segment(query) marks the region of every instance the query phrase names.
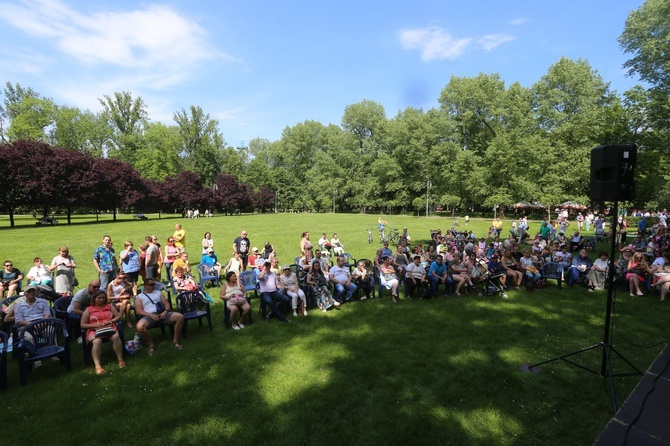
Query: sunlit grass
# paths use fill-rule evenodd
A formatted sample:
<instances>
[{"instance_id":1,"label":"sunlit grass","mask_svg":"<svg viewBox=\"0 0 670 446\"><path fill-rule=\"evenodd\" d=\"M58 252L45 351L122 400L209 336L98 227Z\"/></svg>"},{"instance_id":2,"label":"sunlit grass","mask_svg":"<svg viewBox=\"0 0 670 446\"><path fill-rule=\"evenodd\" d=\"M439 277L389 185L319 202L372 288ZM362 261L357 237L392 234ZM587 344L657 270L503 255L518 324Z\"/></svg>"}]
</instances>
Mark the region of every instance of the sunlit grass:
<instances>
[{"instance_id":1,"label":"sunlit grass","mask_svg":"<svg viewBox=\"0 0 670 446\"><path fill-rule=\"evenodd\" d=\"M387 298L353 303L324 314L316 310L285 324L260 319L257 299L253 299L253 324L240 331L225 331L217 288L208 290L214 300L214 332L191 323L183 352L173 349L168 336L152 333L158 342L156 354L149 358L144 350L129 359L127 369L115 369L111 350L103 348L103 360L110 372L102 378L83 366L81 347L72 343L73 373L67 374L60 364L50 362L32 372L27 387L19 387L16 363L9 361L9 390L2 395L3 441L7 444L201 444L205 443L274 444L476 444L590 444L612 415L603 380L560 362L544 365L537 376L520 372L520 364L537 362L599 342L603 335L605 293L587 293L581 288L565 288L559 292L551 282L547 289L533 293L510 291L508 299L490 296L392 302ZM366 228L375 226L376 216L299 214L241 216L194 220L152 217L147 221L104 222L42 228L29 226L3 230L2 254L24 270L38 254L49 262L61 244L68 245L79 265L78 276L83 283L93 277L92 253L104 234L110 234L118 247L127 239L137 242L152 233L164 241L179 221L187 229L188 249L199 259L198 243L206 230L211 231L221 261L229 257L232 240L243 228L249 232L254 247L268 240L276 247L282 263L290 263L298 250L301 231L309 230L316 241L322 232L339 234L347 251L357 258L372 258L379 243L368 245ZM662 347L644 348L666 338L669 307L654 297L631 299L620 292L617 300L614 342L638 367L645 369ZM452 219L388 217L395 227L408 226L415 240L427 239L429 229L451 227ZM621 402L637 382L637 377L616 381ZM599 368L600 354L596 350L580 357L580 363ZM37 415L42 429L28 430L19 428ZM489 222L473 220L470 227L481 234Z\"/></svg>"}]
</instances>

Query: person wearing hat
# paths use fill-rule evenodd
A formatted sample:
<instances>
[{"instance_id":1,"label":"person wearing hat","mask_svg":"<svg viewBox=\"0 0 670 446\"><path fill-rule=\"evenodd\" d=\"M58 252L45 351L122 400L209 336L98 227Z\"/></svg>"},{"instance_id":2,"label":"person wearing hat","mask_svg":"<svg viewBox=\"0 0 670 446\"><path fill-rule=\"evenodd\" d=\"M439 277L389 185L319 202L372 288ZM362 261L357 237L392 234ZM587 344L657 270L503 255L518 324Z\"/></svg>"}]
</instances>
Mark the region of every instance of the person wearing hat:
<instances>
[{"instance_id":1,"label":"person wearing hat","mask_svg":"<svg viewBox=\"0 0 670 446\"><path fill-rule=\"evenodd\" d=\"M42 298L37 298L37 289L35 285L30 284L25 288L24 293L25 299L17 303L14 307L13 321L20 327L27 325L37 320L51 317L50 309L48 301ZM6 319L9 319L9 313ZM7 320L7 322L11 322L11 320Z\"/></svg>"},{"instance_id":2,"label":"person wearing hat","mask_svg":"<svg viewBox=\"0 0 670 446\"><path fill-rule=\"evenodd\" d=\"M202 257L200 263L202 266L203 264L208 275L219 277L222 267L222 265L218 262L218 258L214 252L214 250L210 247Z\"/></svg>"},{"instance_id":3,"label":"person wearing hat","mask_svg":"<svg viewBox=\"0 0 670 446\"><path fill-rule=\"evenodd\" d=\"M29 284L24 291L25 299L18 302L13 308L13 313L6 316L5 321L10 322L14 321L17 327L22 327L38 320L51 318L49 302L42 298L37 298L37 290L35 285ZM27 343L35 344L34 339L30 333L26 333L24 338ZM34 366L41 366L41 362L37 361Z\"/></svg>"},{"instance_id":4,"label":"person wearing hat","mask_svg":"<svg viewBox=\"0 0 670 446\"><path fill-rule=\"evenodd\" d=\"M258 282L260 286L260 290L262 302L269 307L271 311L267 316L269 318L275 317L280 321L288 323L289 321L275 303L288 303L289 299L287 296L280 292L280 284L276 275L271 270L271 260L265 260L263 265L258 274Z\"/></svg>"},{"instance_id":5,"label":"person wearing hat","mask_svg":"<svg viewBox=\"0 0 670 446\"><path fill-rule=\"evenodd\" d=\"M289 296L292 300L293 317L297 317L298 299L300 299L302 303L302 314L307 317L307 303L305 294L301 288L300 290L299 282L296 274L291 271L290 265L287 264L282 266L282 273L279 278L283 293Z\"/></svg>"},{"instance_id":6,"label":"person wearing hat","mask_svg":"<svg viewBox=\"0 0 670 446\"><path fill-rule=\"evenodd\" d=\"M618 276L622 274L626 271L628 263L632 260L635 250L634 246L631 244L621 249L621 255L618 260L616 266L616 270Z\"/></svg>"},{"instance_id":7,"label":"person wearing hat","mask_svg":"<svg viewBox=\"0 0 670 446\"><path fill-rule=\"evenodd\" d=\"M262 258L259 254L259 251L257 247L253 247L251 255L249 255L247 259L247 263L251 268L255 268L262 269L263 266L266 259Z\"/></svg>"}]
</instances>

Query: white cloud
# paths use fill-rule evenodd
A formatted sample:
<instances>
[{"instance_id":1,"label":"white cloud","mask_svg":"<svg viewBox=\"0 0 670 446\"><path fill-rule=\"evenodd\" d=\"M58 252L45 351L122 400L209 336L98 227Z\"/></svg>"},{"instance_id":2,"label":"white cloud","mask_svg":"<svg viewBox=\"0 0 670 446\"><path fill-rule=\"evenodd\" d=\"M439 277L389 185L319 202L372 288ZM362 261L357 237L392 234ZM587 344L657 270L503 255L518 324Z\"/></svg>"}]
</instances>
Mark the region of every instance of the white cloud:
<instances>
[{"instance_id":1,"label":"white cloud","mask_svg":"<svg viewBox=\"0 0 670 446\"><path fill-rule=\"evenodd\" d=\"M135 11L121 12L81 12L59 0L37 0L20 4L0 4L0 18L29 35L53 43L60 52L73 58L88 69L105 67L122 69L134 79L132 83L159 89L178 83L183 80L195 69L195 65L206 60L226 58L233 59L214 49L207 40L207 34L198 24L182 16L167 6L149 5Z\"/></svg>"},{"instance_id":2,"label":"white cloud","mask_svg":"<svg viewBox=\"0 0 670 446\"><path fill-rule=\"evenodd\" d=\"M529 22L529 19L525 17L520 17L518 18L513 20L509 22L507 22L511 25L516 26L521 25L525 23Z\"/></svg>"},{"instance_id":3,"label":"white cloud","mask_svg":"<svg viewBox=\"0 0 670 446\"><path fill-rule=\"evenodd\" d=\"M405 29L400 32L400 42L403 48L413 50L418 49L421 53L422 60L427 61L439 59L449 59L453 60L462 56L467 48L472 46L473 41L477 43L479 48L489 52L496 47L504 43L516 39L512 36L503 34L492 34L479 37L465 37L457 38L439 27L432 26L422 29Z\"/></svg>"},{"instance_id":4,"label":"white cloud","mask_svg":"<svg viewBox=\"0 0 670 446\"><path fill-rule=\"evenodd\" d=\"M427 61L438 59L455 59L461 56L472 39L470 38L455 38L450 34L438 27L431 26L425 29L405 29L400 32L400 42L404 49L419 49L421 52L422 60Z\"/></svg>"},{"instance_id":5,"label":"white cloud","mask_svg":"<svg viewBox=\"0 0 670 446\"><path fill-rule=\"evenodd\" d=\"M478 42L485 51L490 51L496 47L506 42L512 41L516 38L510 35L500 34L493 34L489 35L486 35L479 38Z\"/></svg>"}]
</instances>

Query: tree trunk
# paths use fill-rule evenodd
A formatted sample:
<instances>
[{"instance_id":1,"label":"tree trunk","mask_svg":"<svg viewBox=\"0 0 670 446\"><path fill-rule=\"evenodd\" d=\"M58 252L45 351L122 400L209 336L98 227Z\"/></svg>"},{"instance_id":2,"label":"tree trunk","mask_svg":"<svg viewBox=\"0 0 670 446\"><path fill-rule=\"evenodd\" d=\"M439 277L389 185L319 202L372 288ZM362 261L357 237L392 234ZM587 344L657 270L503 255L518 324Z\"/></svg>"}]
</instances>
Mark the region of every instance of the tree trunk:
<instances>
[{"instance_id":1,"label":"tree trunk","mask_svg":"<svg viewBox=\"0 0 670 446\"><path fill-rule=\"evenodd\" d=\"M10 210L9 214L10 220L10 227L14 227L15 225L14 214L13 210Z\"/></svg>"},{"instance_id":2,"label":"tree trunk","mask_svg":"<svg viewBox=\"0 0 670 446\"><path fill-rule=\"evenodd\" d=\"M67 207L67 223L68 225L71 224L71 217L72 209L71 207Z\"/></svg>"},{"instance_id":3,"label":"tree trunk","mask_svg":"<svg viewBox=\"0 0 670 446\"><path fill-rule=\"evenodd\" d=\"M115 207L113 210L113 221L116 221L117 219L117 210Z\"/></svg>"}]
</instances>

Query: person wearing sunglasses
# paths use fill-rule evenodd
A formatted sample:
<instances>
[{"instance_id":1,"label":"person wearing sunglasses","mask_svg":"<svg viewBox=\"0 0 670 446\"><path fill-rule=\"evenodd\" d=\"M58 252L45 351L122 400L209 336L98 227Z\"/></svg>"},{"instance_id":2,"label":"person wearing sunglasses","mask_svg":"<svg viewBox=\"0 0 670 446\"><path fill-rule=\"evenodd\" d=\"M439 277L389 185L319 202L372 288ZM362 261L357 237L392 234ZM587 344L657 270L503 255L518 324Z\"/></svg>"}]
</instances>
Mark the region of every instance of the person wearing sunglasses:
<instances>
[{"instance_id":1,"label":"person wearing sunglasses","mask_svg":"<svg viewBox=\"0 0 670 446\"><path fill-rule=\"evenodd\" d=\"M20 285L24 277L20 270L13 267L13 263L7 259L4 263L4 267L0 273L0 299L4 294L4 292L7 291L7 297L11 297L16 293L17 289Z\"/></svg>"},{"instance_id":2,"label":"person wearing sunglasses","mask_svg":"<svg viewBox=\"0 0 670 446\"><path fill-rule=\"evenodd\" d=\"M135 298L135 311L139 319L136 327L138 336L139 335L149 348L148 355L152 357L156 348L153 340L147 330L162 325L174 325L173 344L175 349L180 350L184 347L179 343L179 337L182 331L184 321L184 317L181 313L173 312L168 301L161 291L156 288L156 281L153 279L147 279L144 283L144 290Z\"/></svg>"},{"instance_id":3,"label":"person wearing sunglasses","mask_svg":"<svg viewBox=\"0 0 670 446\"><path fill-rule=\"evenodd\" d=\"M73 331L79 336L81 330L80 327L81 320L83 313L91 303L91 299L96 292L101 289L101 284L99 280L95 279L89 283L87 287L75 293L67 309L68 318L73 322ZM82 340L81 337L78 337L77 342L81 344Z\"/></svg>"}]
</instances>

